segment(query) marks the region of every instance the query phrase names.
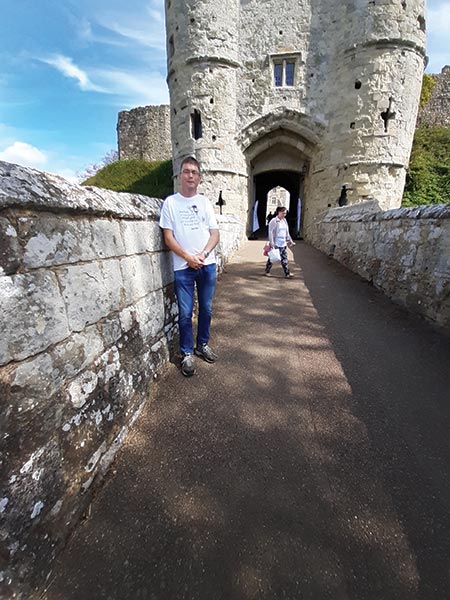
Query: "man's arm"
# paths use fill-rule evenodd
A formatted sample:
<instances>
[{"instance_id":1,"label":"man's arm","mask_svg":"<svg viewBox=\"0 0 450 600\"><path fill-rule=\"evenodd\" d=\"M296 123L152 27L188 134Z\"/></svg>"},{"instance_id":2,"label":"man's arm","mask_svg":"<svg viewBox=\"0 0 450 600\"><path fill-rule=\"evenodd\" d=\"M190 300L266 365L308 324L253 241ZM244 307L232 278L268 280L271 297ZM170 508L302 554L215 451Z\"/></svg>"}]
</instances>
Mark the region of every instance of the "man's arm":
<instances>
[{"instance_id":1,"label":"man's arm","mask_svg":"<svg viewBox=\"0 0 450 600\"><path fill-rule=\"evenodd\" d=\"M185 260L189 266L195 269L199 269L204 264L204 259L201 254L193 255L186 252L180 245L175 238L171 229L163 229L164 240L169 249Z\"/></svg>"},{"instance_id":2,"label":"man's arm","mask_svg":"<svg viewBox=\"0 0 450 600\"><path fill-rule=\"evenodd\" d=\"M207 253L208 254L216 247L219 242L220 238L220 236L219 229L211 229L209 230L210 234L210 237L202 253L201 254Z\"/></svg>"}]
</instances>

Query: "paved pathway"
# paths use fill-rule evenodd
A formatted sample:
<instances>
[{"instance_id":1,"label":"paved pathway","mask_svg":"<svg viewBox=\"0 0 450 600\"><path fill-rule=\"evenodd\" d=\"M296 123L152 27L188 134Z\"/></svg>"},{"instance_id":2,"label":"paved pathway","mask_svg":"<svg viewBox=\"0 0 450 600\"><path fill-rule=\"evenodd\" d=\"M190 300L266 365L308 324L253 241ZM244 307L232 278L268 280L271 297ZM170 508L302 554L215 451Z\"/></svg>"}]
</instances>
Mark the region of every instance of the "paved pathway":
<instances>
[{"instance_id":1,"label":"paved pathway","mask_svg":"<svg viewBox=\"0 0 450 600\"><path fill-rule=\"evenodd\" d=\"M217 291L212 344L222 357L217 365L199 364L197 377L185 380L173 364L158 384L155 399L137 422L106 483L92 505L91 515L78 529L62 557L46 595L46 600L370 600L446 600L450 595L450 340L401 310L365 282L305 244L295 246L294 280L282 279L280 266L274 266L272 279L263 277L262 241L247 243L222 277Z\"/></svg>"}]
</instances>

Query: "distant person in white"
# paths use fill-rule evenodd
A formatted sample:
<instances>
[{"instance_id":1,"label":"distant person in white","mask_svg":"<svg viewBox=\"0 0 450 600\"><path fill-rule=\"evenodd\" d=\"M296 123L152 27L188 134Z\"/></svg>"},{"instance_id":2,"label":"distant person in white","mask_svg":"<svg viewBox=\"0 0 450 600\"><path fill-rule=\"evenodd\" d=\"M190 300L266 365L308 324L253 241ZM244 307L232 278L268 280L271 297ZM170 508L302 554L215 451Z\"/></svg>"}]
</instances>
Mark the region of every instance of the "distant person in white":
<instances>
[{"instance_id":1,"label":"distant person in white","mask_svg":"<svg viewBox=\"0 0 450 600\"><path fill-rule=\"evenodd\" d=\"M290 273L287 255L287 245L294 246L295 244L290 235L289 228L286 218L287 210L284 206L278 206L275 211L275 215L269 223L268 230L268 237L271 248L277 248L280 252L281 264L286 278L291 278L294 276ZM270 277L270 272L272 267L272 263L269 257L268 258L265 269L265 275Z\"/></svg>"},{"instance_id":2,"label":"distant person in white","mask_svg":"<svg viewBox=\"0 0 450 600\"><path fill-rule=\"evenodd\" d=\"M212 315L212 304L216 283L216 262L214 249L219 241L219 229L212 205L206 196L196 193L200 182L200 165L194 157L187 157L182 161L179 178L180 192L166 198L161 211L160 223L166 244L172 252L174 272L174 287L179 309L179 327L181 362L181 372L188 377L195 374L194 353L211 364L219 358L209 346L210 326ZM198 308L198 319L197 336L195 348L192 321L195 287L197 288Z\"/></svg>"}]
</instances>

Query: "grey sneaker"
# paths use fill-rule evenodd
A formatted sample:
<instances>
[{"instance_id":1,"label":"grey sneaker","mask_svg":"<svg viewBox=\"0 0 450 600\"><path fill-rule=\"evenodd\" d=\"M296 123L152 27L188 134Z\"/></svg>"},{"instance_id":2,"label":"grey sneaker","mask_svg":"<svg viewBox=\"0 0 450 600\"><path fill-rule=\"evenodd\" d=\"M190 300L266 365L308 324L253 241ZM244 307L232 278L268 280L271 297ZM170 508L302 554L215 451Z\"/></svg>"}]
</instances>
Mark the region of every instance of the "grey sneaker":
<instances>
[{"instance_id":1,"label":"grey sneaker","mask_svg":"<svg viewBox=\"0 0 450 600\"><path fill-rule=\"evenodd\" d=\"M184 376L189 377L195 374L196 370L195 369L195 365L194 356L191 354L187 354L182 357L181 364L181 371Z\"/></svg>"},{"instance_id":2,"label":"grey sneaker","mask_svg":"<svg viewBox=\"0 0 450 600\"><path fill-rule=\"evenodd\" d=\"M218 355L214 353L210 347L206 344L203 344L202 346L195 348L194 352L198 356L202 357L205 361L209 363L213 363L218 359Z\"/></svg>"}]
</instances>

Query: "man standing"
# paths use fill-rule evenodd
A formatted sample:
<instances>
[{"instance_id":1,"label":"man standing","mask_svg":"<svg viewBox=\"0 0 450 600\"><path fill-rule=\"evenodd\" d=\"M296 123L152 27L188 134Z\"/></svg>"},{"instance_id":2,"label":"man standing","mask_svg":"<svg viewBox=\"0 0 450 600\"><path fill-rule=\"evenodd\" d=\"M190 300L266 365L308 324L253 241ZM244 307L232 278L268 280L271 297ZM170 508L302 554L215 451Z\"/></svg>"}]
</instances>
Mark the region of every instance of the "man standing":
<instances>
[{"instance_id":1,"label":"man standing","mask_svg":"<svg viewBox=\"0 0 450 600\"><path fill-rule=\"evenodd\" d=\"M200 165L194 157L187 157L182 161L179 178L180 192L166 198L162 208L160 222L166 244L172 252L174 271L174 286L179 312L179 328L182 374L188 377L195 374L194 353L211 364L219 358L208 345L210 334L210 326L212 314L212 304L216 282L216 266L214 249L219 241L219 231L217 221L210 201L203 195L197 194L197 189L200 182ZM197 289L198 307L198 325L195 349L192 322L195 285Z\"/></svg>"}]
</instances>

